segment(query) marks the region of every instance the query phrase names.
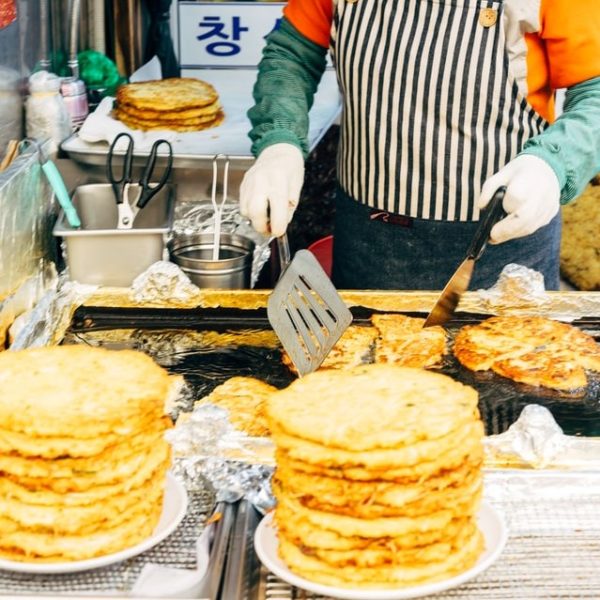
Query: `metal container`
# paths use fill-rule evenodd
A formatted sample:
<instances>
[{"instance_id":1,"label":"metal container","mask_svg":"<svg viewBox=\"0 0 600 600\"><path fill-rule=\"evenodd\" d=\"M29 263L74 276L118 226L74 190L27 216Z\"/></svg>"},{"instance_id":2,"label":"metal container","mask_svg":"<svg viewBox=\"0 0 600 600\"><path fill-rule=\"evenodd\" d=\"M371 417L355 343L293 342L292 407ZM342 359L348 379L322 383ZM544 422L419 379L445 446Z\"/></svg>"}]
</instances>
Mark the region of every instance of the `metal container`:
<instances>
[{"instance_id":1,"label":"metal container","mask_svg":"<svg viewBox=\"0 0 600 600\"><path fill-rule=\"evenodd\" d=\"M168 234L172 226L174 190L172 186L165 186L137 215L132 229L117 229L117 208L111 184L91 184L77 187L72 199L82 224L82 228L76 229L69 225L62 212L53 230L54 236L63 238L67 265L70 278L82 283L108 286L129 287L134 279L152 264L163 259ZM137 185L132 183L130 190L133 197Z\"/></svg>"},{"instance_id":2,"label":"metal container","mask_svg":"<svg viewBox=\"0 0 600 600\"><path fill-rule=\"evenodd\" d=\"M214 237L212 233L192 235L181 235L172 240L169 247L172 262L176 263L199 288L228 289L246 289L250 288L253 254L255 243L248 238L233 234L221 233L219 259L214 261L212 256Z\"/></svg>"}]
</instances>

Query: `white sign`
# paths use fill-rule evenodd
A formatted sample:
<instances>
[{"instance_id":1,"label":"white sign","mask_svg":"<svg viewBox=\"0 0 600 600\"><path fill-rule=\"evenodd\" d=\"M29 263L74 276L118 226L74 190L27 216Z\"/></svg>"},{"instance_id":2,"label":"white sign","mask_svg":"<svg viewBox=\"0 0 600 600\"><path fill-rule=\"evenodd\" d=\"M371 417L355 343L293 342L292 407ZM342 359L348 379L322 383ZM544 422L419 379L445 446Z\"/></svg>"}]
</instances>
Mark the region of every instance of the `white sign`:
<instances>
[{"instance_id":1,"label":"white sign","mask_svg":"<svg viewBox=\"0 0 600 600\"><path fill-rule=\"evenodd\" d=\"M275 2L178 2L178 30L179 60L182 69L201 68L256 67L261 59L266 36L279 26L285 3Z\"/></svg>"}]
</instances>

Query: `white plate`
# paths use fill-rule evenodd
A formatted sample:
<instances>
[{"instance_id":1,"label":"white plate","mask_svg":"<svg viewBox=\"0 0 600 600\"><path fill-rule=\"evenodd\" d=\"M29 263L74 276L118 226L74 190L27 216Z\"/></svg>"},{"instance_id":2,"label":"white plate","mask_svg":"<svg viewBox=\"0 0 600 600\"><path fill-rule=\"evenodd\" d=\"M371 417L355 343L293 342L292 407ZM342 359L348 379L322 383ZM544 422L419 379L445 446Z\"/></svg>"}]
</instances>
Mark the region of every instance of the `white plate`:
<instances>
[{"instance_id":1,"label":"white plate","mask_svg":"<svg viewBox=\"0 0 600 600\"><path fill-rule=\"evenodd\" d=\"M255 532L255 549L263 565L281 579L294 586L320 595L349 600L402 600L421 597L443 591L462 584L487 569L499 556L506 542L507 532L503 520L491 505L482 503L478 516L478 525L485 538L485 550L475 565L465 572L445 580L416 586L391 589L352 589L336 587L313 582L291 572L278 555L278 540L276 527L273 523L271 514L264 517Z\"/></svg>"},{"instance_id":2,"label":"white plate","mask_svg":"<svg viewBox=\"0 0 600 600\"><path fill-rule=\"evenodd\" d=\"M88 570L103 567L135 556L155 546L173 532L185 516L187 508L187 494L185 488L171 473L167 473L166 484L162 513L159 521L152 535L136 545L118 552L90 559L77 561L53 563L33 563L5 560L0 559L0 569L16 572L39 574L61 574Z\"/></svg>"}]
</instances>

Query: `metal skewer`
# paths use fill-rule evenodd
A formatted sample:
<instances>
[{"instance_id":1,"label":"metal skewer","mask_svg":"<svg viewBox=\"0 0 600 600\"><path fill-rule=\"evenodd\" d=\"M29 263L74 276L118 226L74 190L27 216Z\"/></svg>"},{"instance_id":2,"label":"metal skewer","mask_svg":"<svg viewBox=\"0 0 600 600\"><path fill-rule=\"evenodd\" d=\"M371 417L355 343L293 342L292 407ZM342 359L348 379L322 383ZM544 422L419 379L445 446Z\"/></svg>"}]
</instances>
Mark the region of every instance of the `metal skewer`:
<instances>
[{"instance_id":1,"label":"metal skewer","mask_svg":"<svg viewBox=\"0 0 600 600\"><path fill-rule=\"evenodd\" d=\"M228 175L229 165L229 156L218 154L213 157L213 176L211 200L214 212L214 236L212 260L219 260L220 243L221 229L222 211L227 198ZM223 190L221 203L217 204L216 198L217 192L218 168L218 163L219 159L224 159L225 163L223 177Z\"/></svg>"}]
</instances>

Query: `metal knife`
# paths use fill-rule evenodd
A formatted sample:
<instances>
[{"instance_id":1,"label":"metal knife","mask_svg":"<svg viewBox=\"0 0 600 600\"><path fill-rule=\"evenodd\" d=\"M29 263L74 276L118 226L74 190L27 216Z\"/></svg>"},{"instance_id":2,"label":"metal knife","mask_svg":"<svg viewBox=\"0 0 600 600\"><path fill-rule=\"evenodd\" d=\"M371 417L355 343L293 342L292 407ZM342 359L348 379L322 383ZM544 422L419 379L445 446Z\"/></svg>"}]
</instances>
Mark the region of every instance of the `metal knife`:
<instances>
[{"instance_id":1,"label":"metal knife","mask_svg":"<svg viewBox=\"0 0 600 600\"><path fill-rule=\"evenodd\" d=\"M507 187L501 186L494 194L487 207L482 212L481 220L469 247L465 258L447 283L432 310L424 323L424 327L444 324L452 317L462 295L468 288L476 262L482 254L488 241L491 230L496 223L505 215L502 203Z\"/></svg>"}]
</instances>

